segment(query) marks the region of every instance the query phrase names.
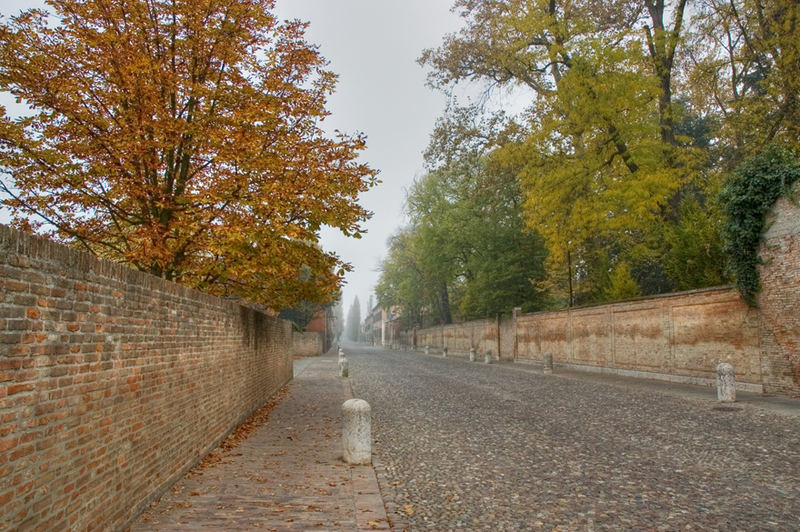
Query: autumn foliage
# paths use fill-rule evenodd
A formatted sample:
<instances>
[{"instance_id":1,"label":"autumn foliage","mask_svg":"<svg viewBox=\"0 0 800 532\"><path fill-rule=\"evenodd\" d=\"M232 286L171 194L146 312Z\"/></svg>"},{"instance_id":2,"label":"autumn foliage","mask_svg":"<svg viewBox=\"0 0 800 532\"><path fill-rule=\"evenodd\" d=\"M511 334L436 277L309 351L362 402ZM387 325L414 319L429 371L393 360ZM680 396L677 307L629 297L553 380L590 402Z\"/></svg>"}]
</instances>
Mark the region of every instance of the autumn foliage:
<instances>
[{"instance_id":1,"label":"autumn foliage","mask_svg":"<svg viewBox=\"0 0 800 532\"><path fill-rule=\"evenodd\" d=\"M369 214L357 203L358 195L376 183L374 171L356 160L365 143L361 135L326 137L320 127L336 79L315 47L304 41L305 24L297 21L280 22L271 14L272 0L49 0L50 14L32 9L0 25L0 90L9 91L34 109L34 115L16 119L0 116L0 182L16 224L150 273L220 295L236 294L278 309L302 300L319 301L330 299L348 266L318 245L320 227L327 224L357 238Z\"/></svg>"}]
</instances>

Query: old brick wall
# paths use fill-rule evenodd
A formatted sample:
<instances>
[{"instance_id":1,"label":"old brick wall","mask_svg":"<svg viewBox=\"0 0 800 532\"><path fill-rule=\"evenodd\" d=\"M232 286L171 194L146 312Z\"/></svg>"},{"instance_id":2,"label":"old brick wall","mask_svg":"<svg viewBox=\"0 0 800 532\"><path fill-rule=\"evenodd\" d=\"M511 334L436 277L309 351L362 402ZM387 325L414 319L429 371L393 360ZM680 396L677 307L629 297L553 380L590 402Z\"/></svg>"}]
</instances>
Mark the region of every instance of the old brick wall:
<instances>
[{"instance_id":1,"label":"old brick wall","mask_svg":"<svg viewBox=\"0 0 800 532\"><path fill-rule=\"evenodd\" d=\"M232 301L215 298L0 225L0 530L75 530L120 528L218 443L232 429L292 377L290 324Z\"/></svg>"},{"instance_id":2,"label":"old brick wall","mask_svg":"<svg viewBox=\"0 0 800 532\"><path fill-rule=\"evenodd\" d=\"M293 331L292 338L292 352L294 356L317 356L323 354L323 333L319 332L301 332Z\"/></svg>"},{"instance_id":3,"label":"old brick wall","mask_svg":"<svg viewBox=\"0 0 800 532\"><path fill-rule=\"evenodd\" d=\"M637 300L555 312L527 314L518 318L517 354L519 359L541 360L543 352L552 352L555 363L637 372L684 377L690 382L694 379L714 379L718 362L730 362L735 368L737 381L761 386L761 376L757 312L747 307L736 291L728 287L679 293Z\"/></svg>"},{"instance_id":4,"label":"old brick wall","mask_svg":"<svg viewBox=\"0 0 800 532\"><path fill-rule=\"evenodd\" d=\"M765 392L775 392L800 397L800 207L793 201L782 199L776 203L767 219L767 229L764 235L764 244L760 251L765 263L760 268L762 287L758 300L760 327L760 336ZM800 197L800 184L795 189L795 198Z\"/></svg>"},{"instance_id":5,"label":"old brick wall","mask_svg":"<svg viewBox=\"0 0 800 532\"><path fill-rule=\"evenodd\" d=\"M417 348L423 348L427 345L433 349L440 350L444 347L448 347L448 352L455 355L465 355L469 353L470 348L474 348L478 353L482 354L490 350L496 357L498 348L498 335L497 324L495 320L488 319L421 329L417 331Z\"/></svg>"},{"instance_id":6,"label":"old brick wall","mask_svg":"<svg viewBox=\"0 0 800 532\"><path fill-rule=\"evenodd\" d=\"M735 369L737 381L751 385L748 389L760 391L762 381L762 367L760 358L758 313L743 302L737 292L729 287L724 287L672 294L623 302L552 312L520 314L515 319L484 320L417 330L417 347L430 346L439 350L444 344L453 352L467 352L471 346L483 354L488 348L497 356L499 330L501 358L521 361L541 361L544 352L552 352L555 363L596 370L689 382L707 383L716 376L716 364L723 361L732 363Z\"/></svg>"}]
</instances>

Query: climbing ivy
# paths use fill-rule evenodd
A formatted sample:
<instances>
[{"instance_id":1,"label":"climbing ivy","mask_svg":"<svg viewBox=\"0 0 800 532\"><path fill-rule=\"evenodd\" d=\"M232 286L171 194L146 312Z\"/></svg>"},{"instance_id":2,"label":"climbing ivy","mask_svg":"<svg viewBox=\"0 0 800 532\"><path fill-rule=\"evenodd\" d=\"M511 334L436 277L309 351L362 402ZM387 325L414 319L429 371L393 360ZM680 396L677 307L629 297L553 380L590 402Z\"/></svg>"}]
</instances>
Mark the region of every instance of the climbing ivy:
<instances>
[{"instance_id":1,"label":"climbing ivy","mask_svg":"<svg viewBox=\"0 0 800 532\"><path fill-rule=\"evenodd\" d=\"M766 214L779 198L788 196L794 183L800 179L800 169L797 157L787 149L773 144L766 147L756 155L742 163L732 174L724 186L720 197L726 217L722 232L724 243L724 249L729 259L729 265L736 278L736 287L749 306L756 306L756 296L761 288L757 265L763 263L758 251L764 227Z\"/></svg>"}]
</instances>

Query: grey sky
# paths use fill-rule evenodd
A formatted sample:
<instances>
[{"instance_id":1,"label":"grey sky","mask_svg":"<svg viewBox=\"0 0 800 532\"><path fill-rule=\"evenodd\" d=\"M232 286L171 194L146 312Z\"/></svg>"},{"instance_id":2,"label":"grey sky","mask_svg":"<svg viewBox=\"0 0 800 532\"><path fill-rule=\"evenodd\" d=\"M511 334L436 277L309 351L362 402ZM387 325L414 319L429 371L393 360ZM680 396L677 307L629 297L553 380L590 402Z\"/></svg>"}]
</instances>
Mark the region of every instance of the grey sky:
<instances>
[{"instance_id":1,"label":"grey sky","mask_svg":"<svg viewBox=\"0 0 800 532\"><path fill-rule=\"evenodd\" d=\"M278 0L275 12L280 18L310 21L306 39L320 46L321 52L331 62L331 69L340 76L337 91L329 101L328 107L332 114L325 122L327 131L338 129L347 133L364 132L367 136L367 148L361 159L379 171L382 183L362 197L362 204L375 214L366 225L368 233L360 240L343 237L338 231L323 231L323 247L336 253L355 268L347 276L343 294L345 313L357 294L364 313L378 276L377 267L385 251L386 240L404 221L402 210L407 186L423 171L422 153L435 121L446 105L446 97L425 87L425 71L415 63L423 48L438 46L444 34L458 29L459 19L449 11L452 2L448 0ZM17 14L19 10L44 5L40 0L0 0L0 14L5 16ZM12 114L19 111L7 94L0 94L0 102ZM7 213L0 213L0 223L8 220Z\"/></svg>"}]
</instances>

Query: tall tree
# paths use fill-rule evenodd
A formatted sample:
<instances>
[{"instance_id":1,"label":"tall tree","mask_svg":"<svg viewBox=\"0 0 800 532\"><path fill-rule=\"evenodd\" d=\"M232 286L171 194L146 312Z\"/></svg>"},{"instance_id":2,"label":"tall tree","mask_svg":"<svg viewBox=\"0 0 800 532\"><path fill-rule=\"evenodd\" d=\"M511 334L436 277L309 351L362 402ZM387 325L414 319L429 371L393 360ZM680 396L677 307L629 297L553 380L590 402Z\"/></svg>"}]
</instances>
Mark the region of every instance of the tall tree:
<instances>
[{"instance_id":1,"label":"tall tree","mask_svg":"<svg viewBox=\"0 0 800 532\"><path fill-rule=\"evenodd\" d=\"M676 135L676 113L672 99L673 75L684 27L685 2L615 0L611 2L544 0L523 0L505 3L488 0L456 0L455 5L466 22L461 32L447 36L439 49L424 51L420 61L434 68L429 79L432 84L445 90L464 80L482 80L493 86L522 86L530 90L531 102L526 114L528 135L507 144L498 156L519 170L526 199L524 211L528 224L544 236L549 252L549 269L553 282L564 281L568 301L585 302L604 299L614 292L609 274L623 263L630 263L630 273L640 271L634 263L651 261L660 251L659 229L670 212L672 200L697 177L696 168L703 155Z\"/></svg>"},{"instance_id":2,"label":"tall tree","mask_svg":"<svg viewBox=\"0 0 800 532\"><path fill-rule=\"evenodd\" d=\"M320 129L327 99L337 80L317 50L303 39L306 25L298 21L279 23L271 13L273 0L204 0L196 2L167 0L47 0L60 24L53 26L44 11L30 10L0 25L0 90L8 91L34 109L34 116L12 120L0 113L0 185L17 224L147 272L216 294L237 294L279 309L299 301L330 301L349 266L317 245L321 225L336 227L348 235L359 236L368 214L357 202L357 196L375 183L375 172L355 160L365 143L361 135L327 138Z\"/></svg>"},{"instance_id":3,"label":"tall tree","mask_svg":"<svg viewBox=\"0 0 800 532\"><path fill-rule=\"evenodd\" d=\"M379 300L383 305L398 304L403 307L402 315L409 325L490 316L510 312L514 306L522 306L528 310L542 307L542 297L533 282L542 276L542 260L546 256L541 237L533 231L526 230L521 215L522 197L516 173L492 160L492 150L512 137L517 128L500 117L481 119L476 108L454 108L438 121L425 154L429 172L415 183L408 194L407 207L411 224L391 239L378 288Z\"/></svg>"},{"instance_id":4,"label":"tall tree","mask_svg":"<svg viewBox=\"0 0 800 532\"><path fill-rule=\"evenodd\" d=\"M698 3L697 20L690 35L686 65L686 91L698 113L711 118L718 127L714 132L716 148L716 161L725 172L730 172L745 159L759 153L767 144L775 142L796 150L800 148L800 25L800 3L783 0L703 0Z\"/></svg>"},{"instance_id":5,"label":"tall tree","mask_svg":"<svg viewBox=\"0 0 800 532\"><path fill-rule=\"evenodd\" d=\"M347 319L345 327L345 334L347 338L353 341L359 341L361 328L361 312L359 298L356 296L348 311Z\"/></svg>"}]
</instances>

